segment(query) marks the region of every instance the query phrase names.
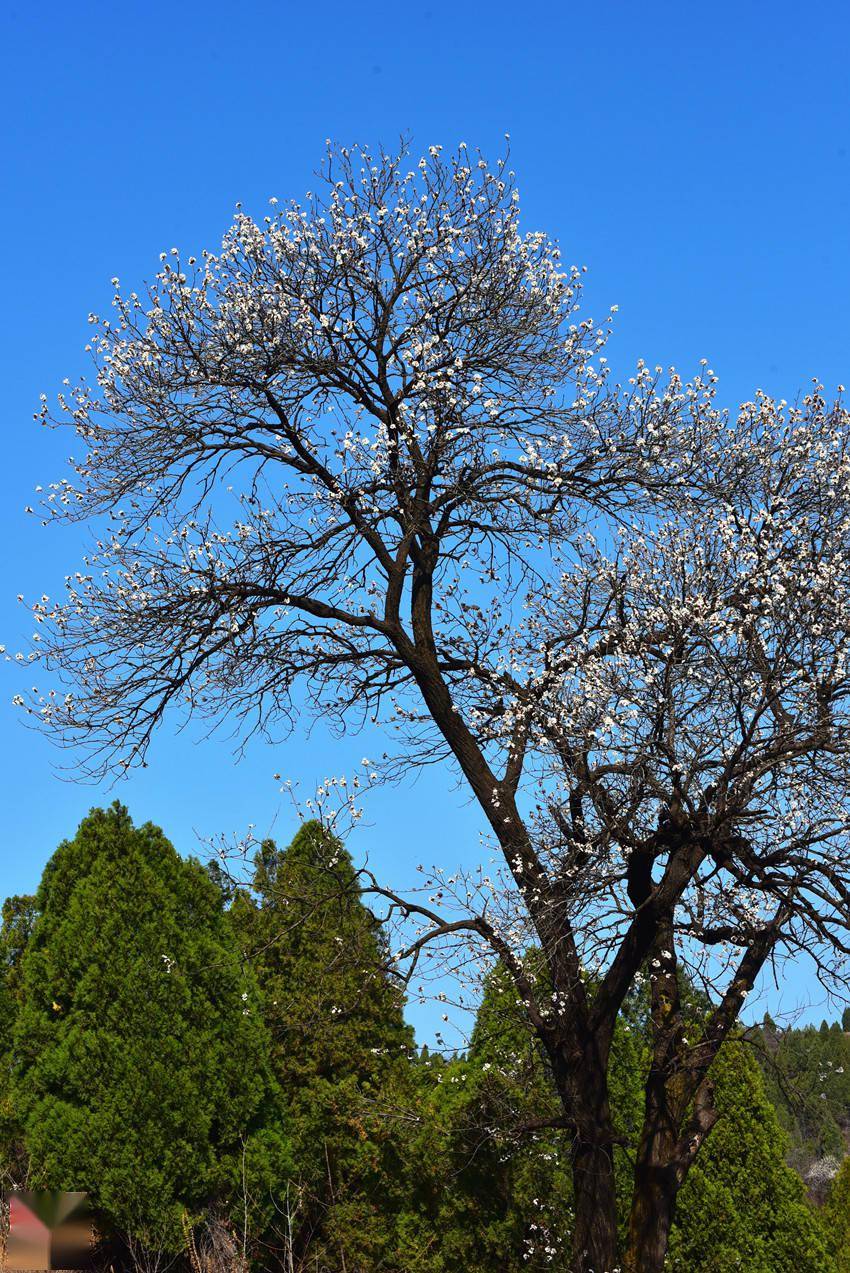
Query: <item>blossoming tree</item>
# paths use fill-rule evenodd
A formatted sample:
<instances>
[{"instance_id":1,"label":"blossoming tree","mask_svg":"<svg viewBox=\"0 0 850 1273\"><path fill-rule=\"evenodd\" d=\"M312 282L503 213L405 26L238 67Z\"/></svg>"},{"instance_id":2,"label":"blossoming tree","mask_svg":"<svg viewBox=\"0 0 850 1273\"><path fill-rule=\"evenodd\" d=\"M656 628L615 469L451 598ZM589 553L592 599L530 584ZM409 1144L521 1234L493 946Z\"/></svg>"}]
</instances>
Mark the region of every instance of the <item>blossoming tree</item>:
<instances>
[{"instance_id":1,"label":"blossoming tree","mask_svg":"<svg viewBox=\"0 0 850 1273\"><path fill-rule=\"evenodd\" d=\"M309 707L348 729L366 720L400 726L404 764L453 763L479 806L506 867L502 878L425 902L383 892L420 926L407 958L432 941L465 939L503 959L550 1063L570 1138L575 1191L574 1270L661 1270L677 1192L714 1121L710 1065L766 964L805 946L824 976L839 977L847 946L848 633L850 629L850 461L846 412L815 389L794 408L759 395L730 420L715 404L715 376L705 368L691 382L641 365L626 385L612 384L603 350L610 325L579 317L580 271L564 269L553 241L520 229L518 195L506 160L491 167L463 145L449 158L434 146L424 158L329 149L317 194L257 221L239 211L219 253L183 260L174 248L144 295L116 290L113 319L92 319L95 378L69 389L45 418L74 426L88 453L47 495L48 518L99 519L97 545L60 600L35 604L39 655L60 679L23 704L63 741L83 745L95 770L139 762L169 708L275 734ZM626 1250L619 1252L607 1072L615 1017L638 978L651 981L653 1049ZM678 996L682 971L711 992L713 1009L697 1030L686 1028ZM532 942L546 958L546 989L523 959Z\"/></svg>"}]
</instances>

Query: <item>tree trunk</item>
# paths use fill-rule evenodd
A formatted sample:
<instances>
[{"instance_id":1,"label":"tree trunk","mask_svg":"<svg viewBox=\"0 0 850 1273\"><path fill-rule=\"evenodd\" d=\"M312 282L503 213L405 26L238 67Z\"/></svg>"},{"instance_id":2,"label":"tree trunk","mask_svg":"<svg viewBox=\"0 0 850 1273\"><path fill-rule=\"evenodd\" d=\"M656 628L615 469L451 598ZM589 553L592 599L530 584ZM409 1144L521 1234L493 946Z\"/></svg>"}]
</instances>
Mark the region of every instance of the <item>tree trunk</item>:
<instances>
[{"instance_id":1,"label":"tree trunk","mask_svg":"<svg viewBox=\"0 0 850 1273\"><path fill-rule=\"evenodd\" d=\"M713 1083L705 1074L694 1091L686 1085L683 1078L669 1080L666 1085L650 1074L646 1117L636 1160L629 1230L623 1273L659 1273L663 1269L679 1191L701 1146L717 1120ZM690 1097L691 1109L683 1125L677 1112Z\"/></svg>"},{"instance_id":2,"label":"tree trunk","mask_svg":"<svg viewBox=\"0 0 850 1273\"><path fill-rule=\"evenodd\" d=\"M612 1146L577 1142L573 1145L572 1166L575 1206L575 1222L573 1234L571 1273L615 1273L619 1270L616 1198L614 1179Z\"/></svg>"},{"instance_id":3,"label":"tree trunk","mask_svg":"<svg viewBox=\"0 0 850 1273\"><path fill-rule=\"evenodd\" d=\"M582 1015L585 1005L581 1000L575 1015L561 1025L565 1033L556 1041L551 1034L542 1036L552 1067L552 1075L572 1136L570 1153L575 1215L569 1268L572 1273L620 1273L618 1233L613 1148L616 1137L611 1117L607 1078L610 1042L608 1033L590 1031L585 1020L583 1032L574 1030L575 1018Z\"/></svg>"},{"instance_id":4,"label":"tree trunk","mask_svg":"<svg viewBox=\"0 0 850 1273\"><path fill-rule=\"evenodd\" d=\"M658 1160L654 1153L647 1160L641 1155L636 1168L636 1181L630 1217L628 1242L623 1268L625 1273L661 1273L664 1267L680 1181L675 1167Z\"/></svg>"}]
</instances>

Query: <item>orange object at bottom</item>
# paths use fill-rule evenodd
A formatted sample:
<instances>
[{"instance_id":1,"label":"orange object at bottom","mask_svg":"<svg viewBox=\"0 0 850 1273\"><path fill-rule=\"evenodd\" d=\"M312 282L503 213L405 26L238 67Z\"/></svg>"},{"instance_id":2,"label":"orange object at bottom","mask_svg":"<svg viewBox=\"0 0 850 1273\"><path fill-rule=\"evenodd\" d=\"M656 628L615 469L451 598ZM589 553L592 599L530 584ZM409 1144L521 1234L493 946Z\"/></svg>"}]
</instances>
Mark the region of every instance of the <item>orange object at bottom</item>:
<instances>
[{"instance_id":1,"label":"orange object at bottom","mask_svg":"<svg viewBox=\"0 0 850 1273\"><path fill-rule=\"evenodd\" d=\"M5 1264L8 1273L34 1273L39 1270L82 1270L92 1267L94 1251L93 1225L87 1193L62 1191L40 1192L17 1191L8 1196L10 1221Z\"/></svg>"}]
</instances>

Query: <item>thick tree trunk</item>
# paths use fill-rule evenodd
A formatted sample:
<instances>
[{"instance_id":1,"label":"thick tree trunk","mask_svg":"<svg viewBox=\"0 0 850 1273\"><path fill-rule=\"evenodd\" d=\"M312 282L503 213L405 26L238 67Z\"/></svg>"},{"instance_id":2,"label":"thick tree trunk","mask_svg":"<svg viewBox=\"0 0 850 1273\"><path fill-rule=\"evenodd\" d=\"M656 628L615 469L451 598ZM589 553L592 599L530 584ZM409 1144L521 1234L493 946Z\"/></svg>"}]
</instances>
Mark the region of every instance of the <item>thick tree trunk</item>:
<instances>
[{"instance_id":1,"label":"thick tree trunk","mask_svg":"<svg viewBox=\"0 0 850 1273\"><path fill-rule=\"evenodd\" d=\"M665 1083L652 1073L648 1085L647 1112L636 1161L627 1246L623 1267L624 1273L660 1273L664 1266L678 1195L699 1149L717 1120L717 1112L714 1106L714 1085L705 1075L694 1090L684 1083L682 1076L674 1076ZM683 1122L681 1110L686 1100L691 1108Z\"/></svg>"},{"instance_id":2,"label":"thick tree trunk","mask_svg":"<svg viewBox=\"0 0 850 1273\"><path fill-rule=\"evenodd\" d=\"M653 1055L646 1082L644 1121L635 1162L634 1183L624 1264L625 1273L659 1273L663 1270L678 1192L684 1178L680 1139L690 1097L689 1081L681 1065L684 1031L672 914L668 914L659 920L652 964L650 1021L653 1039Z\"/></svg>"},{"instance_id":3,"label":"thick tree trunk","mask_svg":"<svg viewBox=\"0 0 850 1273\"><path fill-rule=\"evenodd\" d=\"M616 1202L612 1146L575 1143L573 1150L572 1161L575 1207L571 1273L614 1273L619 1270Z\"/></svg>"},{"instance_id":4,"label":"thick tree trunk","mask_svg":"<svg viewBox=\"0 0 850 1273\"><path fill-rule=\"evenodd\" d=\"M583 1040L583 1048L577 1040L553 1053L553 1075L572 1128L571 1159L575 1215L570 1266L571 1273L619 1273L618 1236L613 1150L615 1137L609 1103L607 1081L607 1050L602 1039L592 1036Z\"/></svg>"},{"instance_id":5,"label":"thick tree trunk","mask_svg":"<svg viewBox=\"0 0 850 1273\"><path fill-rule=\"evenodd\" d=\"M627 1248L623 1265L624 1273L661 1273L664 1267L680 1181L677 1169L672 1166L660 1146L654 1146L648 1155L640 1155L636 1169L636 1180L630 1219Z\"/></svg>"},{"instance_id":6,"label":"thick tree trunk","mask_svg":"<svg viewBox=\"0 0 850 1273\"><path fill-rule=\"evenodd\" d=\"M560 1037L544 1023L539 1034L550 1061L552 1077L564 1111L563 1124L569 1127L571 1134L570 1156L572 1173L574 1212L570 1273L620 1273L618 1232L613 1149L616 1138L610 1111L607 1079L610 1039L608 1035L585 1028L581 1033L571 1030L562 1022ZM586 1005L580 1000L579 1013Z\"/></svg>"}]
</instances>

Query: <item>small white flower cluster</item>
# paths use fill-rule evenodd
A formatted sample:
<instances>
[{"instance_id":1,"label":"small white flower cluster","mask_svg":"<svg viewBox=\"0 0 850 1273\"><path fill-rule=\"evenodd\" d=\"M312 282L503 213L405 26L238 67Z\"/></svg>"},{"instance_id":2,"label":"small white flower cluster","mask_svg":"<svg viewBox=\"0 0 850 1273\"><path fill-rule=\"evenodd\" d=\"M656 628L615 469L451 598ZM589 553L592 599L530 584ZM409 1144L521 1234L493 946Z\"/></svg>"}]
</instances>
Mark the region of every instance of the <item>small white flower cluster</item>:
<instances>
[{"instance_id":1,"label":"small white flower cluster","mask_svg":"<svg viewBox=\"0 0 850 1273\"><path fill-rule=\"evenodd\" d=\"M382 726L400 741L396 754L325 780L301 812L337 829L360 820L365 789L448 759L479 807L499 862L472 872L433 870L408 897L386 896L404 934L393 968L400 977L432 942L459 960L471 987L498 957L511 977L505 1005L519 1005L554 1055L574 1015L616 1011L644 977L657 1000L685 966L723 994L724 1016L734 1018L771 953L804 945L830 976L850 922L847 886L850 811L850 413L817 383L793 406L758 392L731 418L716 404L717 378L705 360L692 378L641 361L625 384L614 384L604 350L616 306L600 323L579 314L584 267L564 268L557 243L521 227L519 198L507 156L492 165L462 145L452 155L433 145L422 158L330 148L318 193L253 219L239 208L219 250L185 258L172 247L143 292L115 290L111 317L90 316L93 378L63 386L55 416L43 398L37 418L70 425L86 450L67 477L40 491L43 520L92 521L96 543L56 600L44 595L32 605L33 648L4 658L26 670L39 662L59 684L20 690L13 702L61 741L88 744L92 772L139 763L167 711L272 737L312 714L340 730ZM544 950L550 986L527 956L532 945Z\"/></svg>"}]
</instances>

